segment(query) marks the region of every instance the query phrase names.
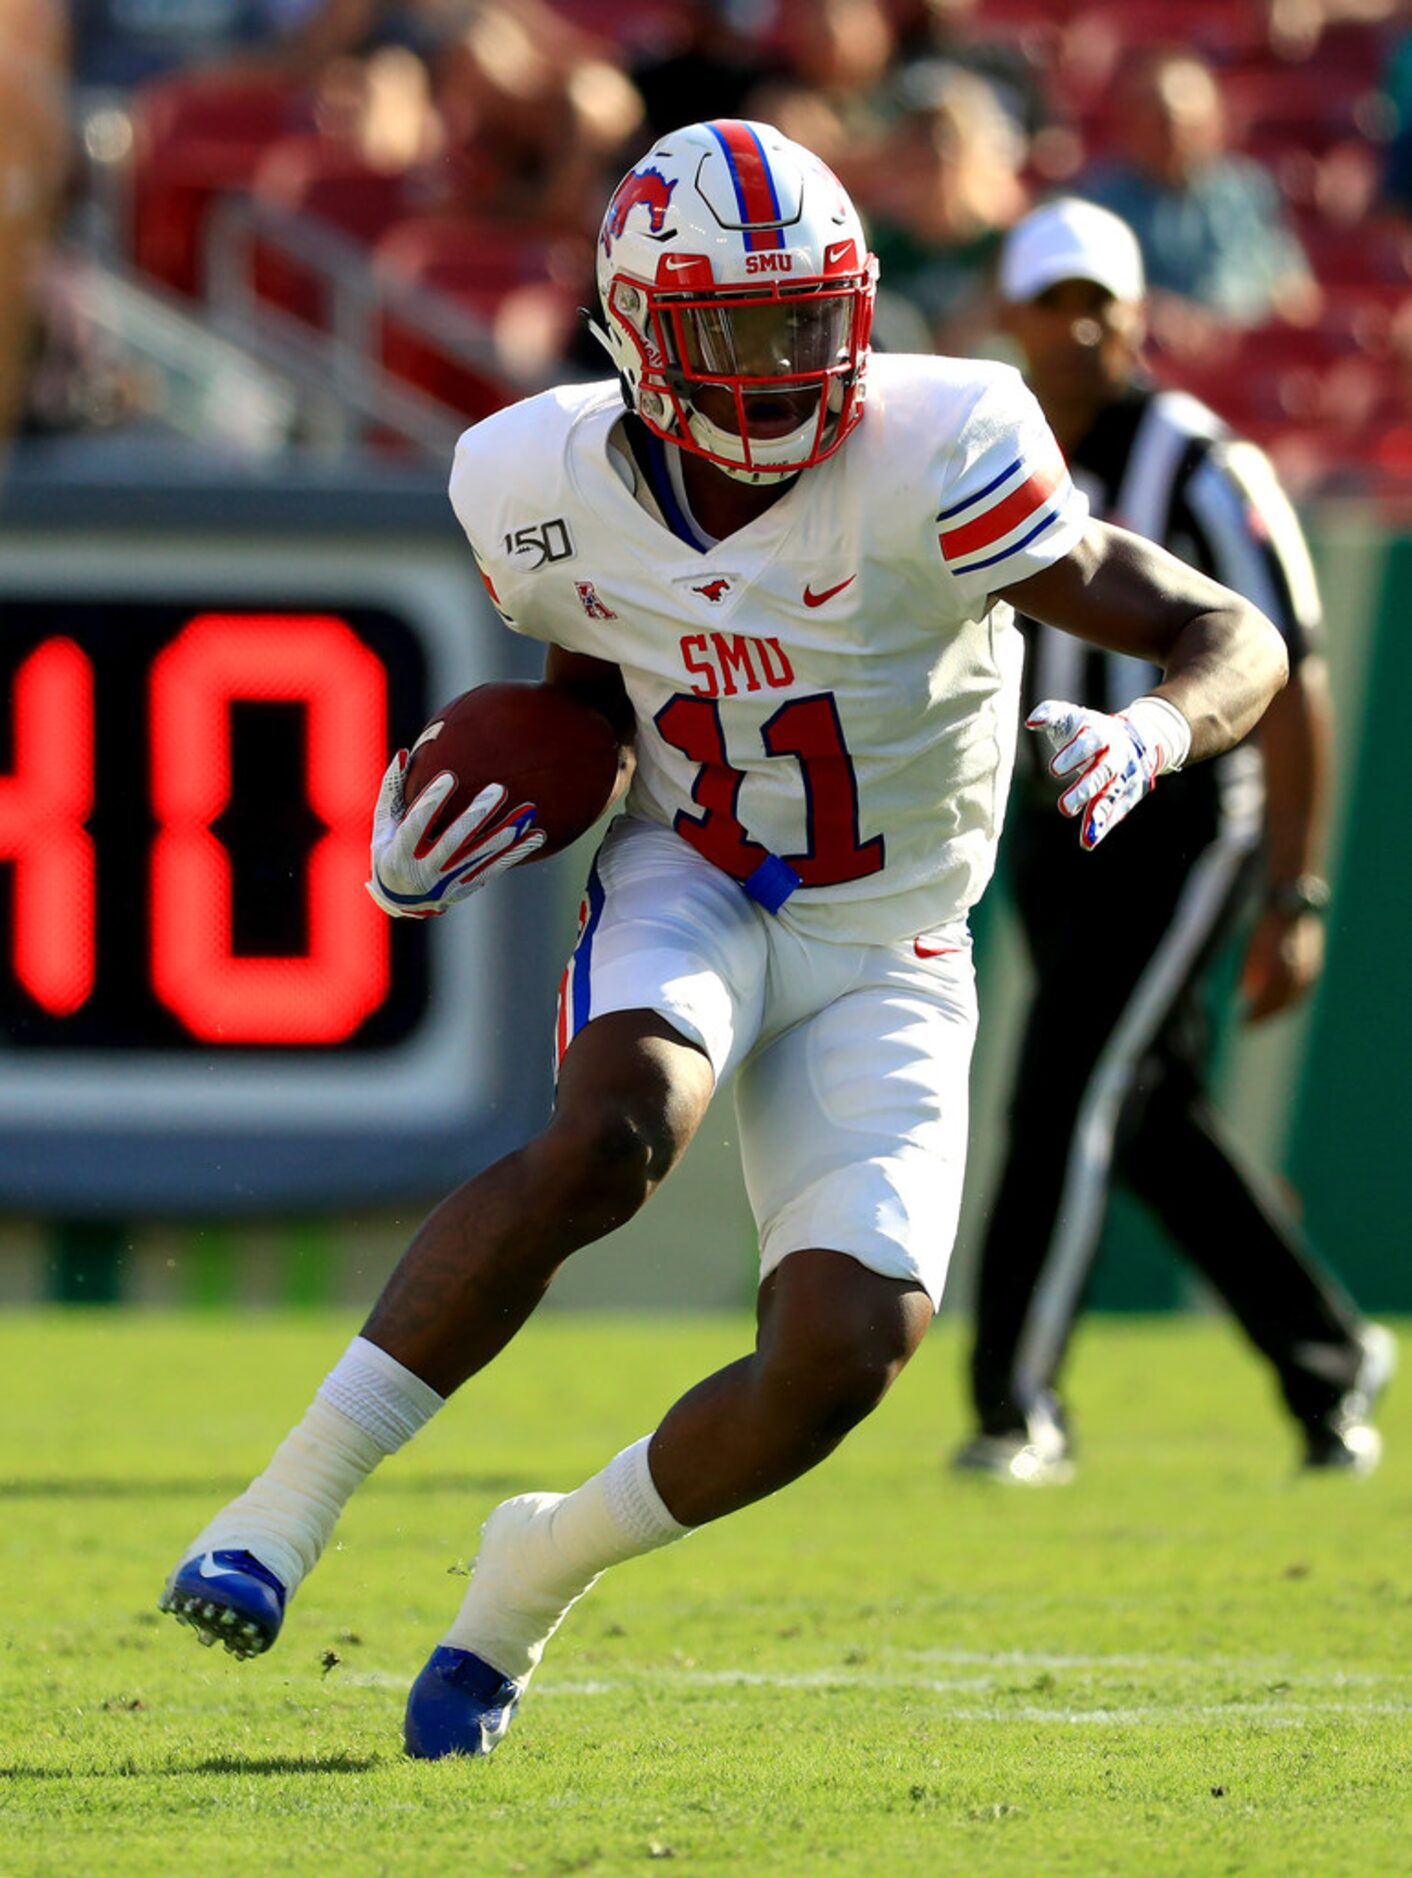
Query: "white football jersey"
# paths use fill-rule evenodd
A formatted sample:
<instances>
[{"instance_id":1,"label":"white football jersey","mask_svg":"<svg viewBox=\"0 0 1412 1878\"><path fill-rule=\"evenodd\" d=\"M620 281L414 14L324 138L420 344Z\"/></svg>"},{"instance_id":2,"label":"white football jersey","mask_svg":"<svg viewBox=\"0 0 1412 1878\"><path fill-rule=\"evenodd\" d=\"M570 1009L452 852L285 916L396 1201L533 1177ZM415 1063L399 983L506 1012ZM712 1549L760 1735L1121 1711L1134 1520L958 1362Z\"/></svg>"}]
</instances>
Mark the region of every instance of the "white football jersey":
<instances>
[{"instance_id":1,"label":"white football jersey","mask_svg":"<svg viewBox=\"0 0 1412 1878\"><path fill-rule=\"evenodd\" d=\"M702 553L645 510L628 485L613 435L625 412L616 381L556 389L497 413L465 433L456 452L450 495L500 614L513 629L619 666L637 715L637 767L627 811L675 830L802 934L841 941L891 943L947 924L976 902L992 872L1015 748L1022 646L1009 606L988 596L1062 558L1080 539L1088 514L1037 404L1013 369L988 363L881 354L870 359L866 419L833 457L803 473L766 514Z\"/></svg>"}]
</instances>

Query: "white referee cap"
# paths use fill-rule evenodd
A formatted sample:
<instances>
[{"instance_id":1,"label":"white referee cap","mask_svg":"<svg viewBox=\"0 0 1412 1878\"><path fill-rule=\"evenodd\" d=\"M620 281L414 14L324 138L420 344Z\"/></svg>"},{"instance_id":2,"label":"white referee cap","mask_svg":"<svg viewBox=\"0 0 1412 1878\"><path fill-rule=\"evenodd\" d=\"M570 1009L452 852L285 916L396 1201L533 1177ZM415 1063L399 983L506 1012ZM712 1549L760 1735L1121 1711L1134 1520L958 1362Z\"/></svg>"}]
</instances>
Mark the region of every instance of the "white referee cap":
<instances>
[{"instance_id":1,"label":"white referee cap","mask_svg":"<svg viewBox=\"0 0 1412 1878\"><path fill-rule=\"evenodd\" d=\"M1005 301L1029 302L1058 282L1075 278L1095 282L1121 301L1136 303L1143 299L1146 285L1138 240L1126 223L1111 211L1079 198L1060 198L1033 210L1010 230L1002 250L999 267L999 290Z\"/></svg>"}]
</instances>

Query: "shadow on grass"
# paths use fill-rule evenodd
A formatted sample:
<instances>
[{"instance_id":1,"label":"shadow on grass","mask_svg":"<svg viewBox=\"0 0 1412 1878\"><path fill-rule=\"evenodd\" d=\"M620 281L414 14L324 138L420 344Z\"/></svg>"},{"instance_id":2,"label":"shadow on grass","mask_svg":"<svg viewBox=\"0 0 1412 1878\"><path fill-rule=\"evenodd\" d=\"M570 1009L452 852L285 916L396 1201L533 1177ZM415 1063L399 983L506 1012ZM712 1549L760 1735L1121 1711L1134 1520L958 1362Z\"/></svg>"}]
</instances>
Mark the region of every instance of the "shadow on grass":
<instances>
[{"instance_id":1,"label":"shadow on grass","mask_svg":"<svg viewBox=\"0 0 1412 1878\"><path fill-rule=\"evenodd\" d=\"M170 1766L165 1772L228 1775L250 1774L265 1775L298 1774L350 1774L366 1772L380 1763L380 1756L276 1756L266 1757L223 1755L195 1763Z\"/></svg>"},{"instance_id":2,"label":"shadow on grass","mask_svg":"<svg viewBox=\"0 0 1412 1878\"><path fill-rule=\"evenodd\" d=\"M234 1497L249 1485L248 1473L233 1476L145 1480L75 1476L0 1480L0 1501L64 1499L82 1500L171 1498ZM379 1477L365 1490L380 1497L448 1493L500 1495L524 1489L525 1479L511 1476L438 1473L421 1475Z\"/></svg>"},{"instance_id":3,"label":"shadow on grass","mask_svg":"<svg viewBox=\"0 0 1412 1878\"><path fill-rule=\"evenodd\" d=\"M129 1760L106 1767L55 1768L17 1764L0 1766L0 1780L25 1780L70 1781L180 1776L192 1774L225 1775L358 1774L377 1766L382 1757L342 1755L275 1756L271 1757L225 1755L193 1763L173 1762L143 1766Z\"/></svg>"}]
</instances>

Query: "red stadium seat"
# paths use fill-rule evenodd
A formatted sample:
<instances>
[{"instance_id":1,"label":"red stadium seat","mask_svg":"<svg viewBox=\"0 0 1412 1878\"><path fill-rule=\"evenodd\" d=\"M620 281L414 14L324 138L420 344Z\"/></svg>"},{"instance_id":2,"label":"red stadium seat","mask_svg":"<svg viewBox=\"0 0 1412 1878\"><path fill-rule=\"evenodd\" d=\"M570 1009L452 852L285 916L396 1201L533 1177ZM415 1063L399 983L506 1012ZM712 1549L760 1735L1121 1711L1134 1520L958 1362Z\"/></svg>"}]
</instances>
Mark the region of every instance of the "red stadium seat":
<instances>
[{"instance_id":1,"label":"red stadium seat","mask_svg":"<svg viewBox=\"0 0 1412 1878\"><path fill-rule=\"evenodd\" d=\"M1185 0L1179 8L1169 0L1106 0L1105 4L1072 9L1072 31L1079 36L1109 36L1121 50L1144 46L1171 46L1191 49L1221 64L1259 56L1269 51L1265 28L1258 8L1235 0Z\"/></svg>"},{"instance_id":2,"label":"red stadium seat","mask_svg":"<svg viewBox=\"0 0 1412 1878\"><path fill-rule=\"evenodd\" d=\"M282 80L259 78L223 79L216 75L167 77L139 90L133 99L134 151L131 179L131 235L133 259L138 267L182 294L195 295L201 288L201 243L207 211L218 192L247 187L265 151L282 137L313 122L306 94Z\"/></svg>"},{"instance_id":3,"label":"red stadium seat","mask_svg":"<svg viewBox=\"0 0 1412 1878\"><path fill-rule=\"evenodd\" d=\"M1299 219L1298 230L1311 264L1320 281L1331 288L1347 285L1412 289L1412 232L1403 222L1378 220L1338 227L1315 215Z\"/></svg>"},{"instance_id":4,"label":"red stadium seat","mask_svg":"<svg viewBox=\"0 0 1412 1878\"><path fill-rule=\"evenodd\" d=\"M379 356L384 371L460 414L471 423L504 406L517 395L511 385L492 370L474 367L435 342L423 329L391 313L384 313L380 327Z\"/></svg>"},{"instance_id":5,"label":"red stadium seat","mask_svg":"<svg viewBox=\"0 0 1412 1878\"><path fill-rule=\"evenodd\" d=\"M509 292L533 282L545 282L582 295L592 274L592 254L586 242L477 218L441 214L413 216L390 230L376 245L373 265L379 276L433 288L477 310L490 312Z\"/></svg>"},{"instance_id":6,"label":"red stadium seat","mask_svg":"<svg viewBox=\"0 0 1412 1878\"><path fill-rule=\"evenodd\" d=\"M373 266L381 280L429 289L461 306L501 345L507 357L516 357L527 344L538 364L540 355L562 349L571 335L575 309L591 276L591 250L586 242L460 216L415 216L391 229L375 246ZM472 366L395 312L383 320L382 356L385 367L470 418L479 418L519 394L491 371Z\"/></svg>"},{"instance_id":7,"label":"red stadium seat","mask_svg":"<svg viewBox=\"0 0 1412 1878\"><path fill-rule=\"evenodd\" d=\"M311 216L369 245L399 221L425 207L432 187L424 170L386 170L373 167L350 145L319 134L298 134L284 138L266 151L253 178L252 193L257 201L294 213Z\"/></svg>"},{"instance_id":8,"label":"red stadium seat","mask_svg":"<svg viewBox=\"0 0 1412 1878\"><path fill-rule=\"evenodd\" d=\"M1378 82L1386 55L1386 44L1377 27L1350 21L1325 26L1308 61L1328 79L1344 85L1366 90L1372 89Z\"/></svg>"},{"instance_id":9,"label":"red stadium seat","mask_svg":"<svg viewBox=\"0 0 1412 1878\"><path fill-rule=\"evenodd\" d=\"M252 182L252 197L261 206L318 221L370 247L385 231L420 208L430 186L423 171L384 171L370 166L355 149L339 141L306 132L283 138L264 153ZM259 297L278 306L308 325L327 327L330 313L323 277L316 268L303 265L282 248L256 238L252 253L252 286Z\"/></svg>"},{"instance_id":10,"label":"red stadium seat","mask_svg":"<svg viewBox=\"0 0 1412 1878\"><path fill-rule=\"evenodd\" d=\"M1272 156L1289 149L1318 155L1359 133L1358 112L1361 91L1332 79L1316 67L1254 69L1225 74L1222 86L1234 142L1257 155Z\"/></svg>"}]
</instances>

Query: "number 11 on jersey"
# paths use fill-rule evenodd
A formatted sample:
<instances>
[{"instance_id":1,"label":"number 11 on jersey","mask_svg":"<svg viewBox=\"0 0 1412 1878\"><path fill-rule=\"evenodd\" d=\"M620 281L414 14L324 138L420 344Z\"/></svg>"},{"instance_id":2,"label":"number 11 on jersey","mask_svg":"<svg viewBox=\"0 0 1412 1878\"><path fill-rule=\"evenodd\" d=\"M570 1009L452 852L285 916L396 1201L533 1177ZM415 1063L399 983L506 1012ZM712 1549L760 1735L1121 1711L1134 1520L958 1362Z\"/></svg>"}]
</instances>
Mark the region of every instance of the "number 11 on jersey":
<instances>
[{"instance_id":1,"label":"number 11 on jersey","mask_svg":"<svg viewBox=\"0 0 1412 1878\"><path fill-rule=\"evenodd\" d=\"M805 887L826 887L864 878L883 869L885 853L883 836L860 840L857 780L832 691L790 699L760 727L766 755L795 758L800 765L805 797L807 845L802 853L781 856ZM724 729L717 700L678 694L657 713L655 723L664 740L701 767L692 787L692 799L705 811L700 817L678 810L675 830L709 861L735 879L746 880L768 857L768 851L751 837L739 818L737 804L744 775L727 760Z\"/></svg>"}]
</instances>

